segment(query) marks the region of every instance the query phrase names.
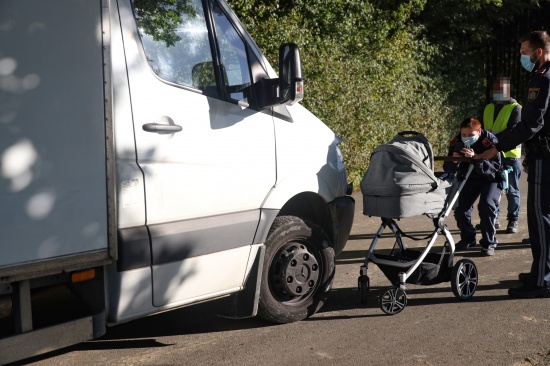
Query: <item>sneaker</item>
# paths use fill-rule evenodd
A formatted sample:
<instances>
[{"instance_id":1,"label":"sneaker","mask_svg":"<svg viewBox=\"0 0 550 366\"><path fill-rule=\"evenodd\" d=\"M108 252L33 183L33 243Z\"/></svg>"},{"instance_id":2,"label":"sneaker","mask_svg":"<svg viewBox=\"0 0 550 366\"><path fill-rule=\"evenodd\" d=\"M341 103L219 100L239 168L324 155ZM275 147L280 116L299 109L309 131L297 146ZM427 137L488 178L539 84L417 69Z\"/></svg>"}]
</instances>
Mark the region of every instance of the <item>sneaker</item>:
<instances>
[{"instance_id":1,"label":"sneaker","mask_svg":"<svg viewBox=\"0 0 550 366\"><path fill-rule=\"evenodd\" d=\"M525 299L545 297L550 297L550 288L546 287L542 287L526 284L521 285L521 286L509 289L508 292L509 295L514 298Z\"/></svg>"},{"instance_id":2,"label":"sneaker","mask_svg":"<svg viewBox=\"0 0 550 366\"><path fill-rule=\"evenodd\" d=\"M460 240L457 244L456 242L455 249L456 251L460 251L465 250L471 247L474 247L476 244L475 240L472 242L467 241L463 240Z\"/></svg>"},{"instance_id":3,"label":"sneaker","mask_svg":"<svg viewBox=\"0 0 550 366\"><path fill-rule=\"evenodd\" d=\"M527 283L531 278L532 276L530 272L528 273L519 273L518 278L519 281Z\"/></svg>"},{"instance_id":4,"label":"sneaker","mask_svg":"<svg viewBox=\"0 0 550 366\"><path fill-rule=\"evenodd\" d=\"M518 221L516 220L509 220L508 223L506 231L506 233L517 233L518 231Z\"/></svg>"},{"instance_id":5,"label":"sneaker","mask_svg":"<svg viewBox=\"0 0 550 366\"><path fill-rule=\"evenodd\" d=\"M489 247L487 248L482 248L481 250L481 254L484 256L493 256L494 254L495 248L493 247Z\"/></svg>"}]
</instances>

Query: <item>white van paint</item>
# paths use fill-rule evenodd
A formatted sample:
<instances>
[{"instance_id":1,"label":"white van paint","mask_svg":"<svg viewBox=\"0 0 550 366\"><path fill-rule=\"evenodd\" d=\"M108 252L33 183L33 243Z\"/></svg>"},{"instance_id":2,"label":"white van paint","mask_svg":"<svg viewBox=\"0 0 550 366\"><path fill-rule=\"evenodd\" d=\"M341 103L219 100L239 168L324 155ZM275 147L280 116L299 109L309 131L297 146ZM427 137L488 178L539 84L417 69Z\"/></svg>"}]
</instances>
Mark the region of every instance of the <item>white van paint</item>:
<instances>
[{"instance_id":1,"label":"white van paint","mask_svg":"<svg viewBox=\"0 0 550 366\"><path fill-rule=\"evenodd\" d=\"M162 311L221 297L227 300L226 316L238 318L260 315L274 322L299 321L320 308L333 279L334 255L341 251L350 232L354 209L337 138L331 130L298 103L303 85L297 48L289 44L281 48L280 80L247 32L223 0L189 0L172 32L177 38L167 47L171 33L146 28L138 0L103 0L80 2L69 0L5 0L0 3L0 224L2 254L0 263L0 309L13 309L13 314L0 311L0 322L13 322L15 333L0 339L0 365L104 335L106 327ZM46 309L56 313L56 306L67 308L65 296L79 298L87 313L34 330L33 308L42 306L35 297L35 288L59 302ZM75 283L72 276L94 269L95 278Z\"/></svg>"}]
</instances>

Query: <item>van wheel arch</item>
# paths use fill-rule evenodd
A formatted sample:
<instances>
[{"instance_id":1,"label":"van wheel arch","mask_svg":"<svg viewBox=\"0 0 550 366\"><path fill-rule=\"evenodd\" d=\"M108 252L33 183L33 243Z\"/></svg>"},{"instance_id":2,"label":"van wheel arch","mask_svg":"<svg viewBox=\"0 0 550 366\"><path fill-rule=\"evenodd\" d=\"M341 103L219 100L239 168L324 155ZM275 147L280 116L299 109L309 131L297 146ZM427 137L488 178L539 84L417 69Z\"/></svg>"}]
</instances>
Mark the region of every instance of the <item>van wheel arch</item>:
<instances>
[{"instance_id":1,"label":"van wheel arch","mask_svg":"<svg viewBox=\"0 0 550 366\"><path fill-rule=\"evenodd\" d=\"M321 196L312 192L303 192L296 195L286 202L279 212L277 216L295 216L314 223L321 227L331 240L330 244L334 247L336 238L334 236L333 218L328 205Z\"/></svg>"}]
</instances>

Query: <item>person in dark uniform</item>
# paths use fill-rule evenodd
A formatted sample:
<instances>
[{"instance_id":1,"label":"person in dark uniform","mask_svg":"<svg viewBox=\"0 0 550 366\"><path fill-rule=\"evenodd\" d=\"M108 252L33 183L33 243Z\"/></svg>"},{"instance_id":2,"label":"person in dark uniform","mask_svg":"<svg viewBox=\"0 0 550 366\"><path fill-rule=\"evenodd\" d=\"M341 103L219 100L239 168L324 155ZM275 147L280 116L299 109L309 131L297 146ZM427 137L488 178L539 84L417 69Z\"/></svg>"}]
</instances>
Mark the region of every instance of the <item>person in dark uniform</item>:
<instances>
[{"instance_id":1,"label":"person in dark uniform","mask_svg":"<svg viewBox=\"0 0 550 366\"><path fill-rule=\"evenodd\" d=\"M487 159L497 155L499 151L508 151L521 143L525 144L528 182L527 214L529 234L533 259L530 272L518 274L522 285L508 290L510 296L516 298L550 297L550 107L550 37L546 31L534 31L520 39L520 62L526 70L533 73L532 77L528 85L527 95L523 105L520 122L513 128L499 134L498 142L493 148L473 157L477 159Z\"/></svg>"},{"instance_id":2,"label":"person in dark uniform","mask_svg":"<svg viewBox=\"0 0 550 366\"><path fill-rule=\"evenodd\" d=\"M471 215L475 201L480 198L478 205L482 237L480 241L482 255L492 256L498 243L495 237L495 220L497 213L497 207L501 193L499 169L501 169L501 154L496 154L492 159L473 161L474 169L465 184L458 198L458 204L454 211L455 216L460 233L461 239L456 245L456 250L463 250L476 245L476 231L471 222ZM459 156L472 157L493 147L497 140L495 136L489 132L481 129L481 124L478 119L470 117L463 120L460 125L460 134L452 139L449 149L449 156ZM459 177L464 174L470 163L447 161L443 164L445 172L453 174L457 173Z\"/></svg>"}]
</instances>

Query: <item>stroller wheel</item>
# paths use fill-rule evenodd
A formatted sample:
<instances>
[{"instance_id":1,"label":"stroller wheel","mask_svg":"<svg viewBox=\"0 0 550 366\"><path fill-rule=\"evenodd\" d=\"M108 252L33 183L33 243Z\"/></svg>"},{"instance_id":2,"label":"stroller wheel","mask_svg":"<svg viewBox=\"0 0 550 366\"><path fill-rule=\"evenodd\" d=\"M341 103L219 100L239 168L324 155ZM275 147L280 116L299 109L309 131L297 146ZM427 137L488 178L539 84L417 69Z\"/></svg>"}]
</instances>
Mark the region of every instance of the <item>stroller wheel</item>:
<instances>
[{"instance_id":1,"label":"stroller wheel","mask_svg":"<svg viewBox=\"0 0 550 366\"><path fill-rule=\"evenodd\" d=\"M474 262L468 259L462 259L456 263L452 270L451 283L452 290L454 294L458 299L465 300L470 299L474 294L476 290L478 282L478 274L476 266Z\"/></svg>"},{"instance_id":2,"label":"stroller wheel","mask_svg":"<svg viewBox=\"0 0 550 366\"><path fill-rule=\"evenodd\" d=\"M367 304L368 293L370 288L370 281L368 276L366 275L360 275L358 279L358 286L360 293L360 300L361 304Z\"/></svg>"},{"instance_id":3,"label":"stroller wheel","mask_svg":"<svg viewBox=\"0 0 550 366\"><path fill-rule=\"evenodd\" d=\"M402 311L406 307L407 303L407 294L403 291L401 295L397 298L398 289L394 287L390 287L380 298L380 307L384 313L390 315L394 315Z\"/></svg>"}]
</instances>

